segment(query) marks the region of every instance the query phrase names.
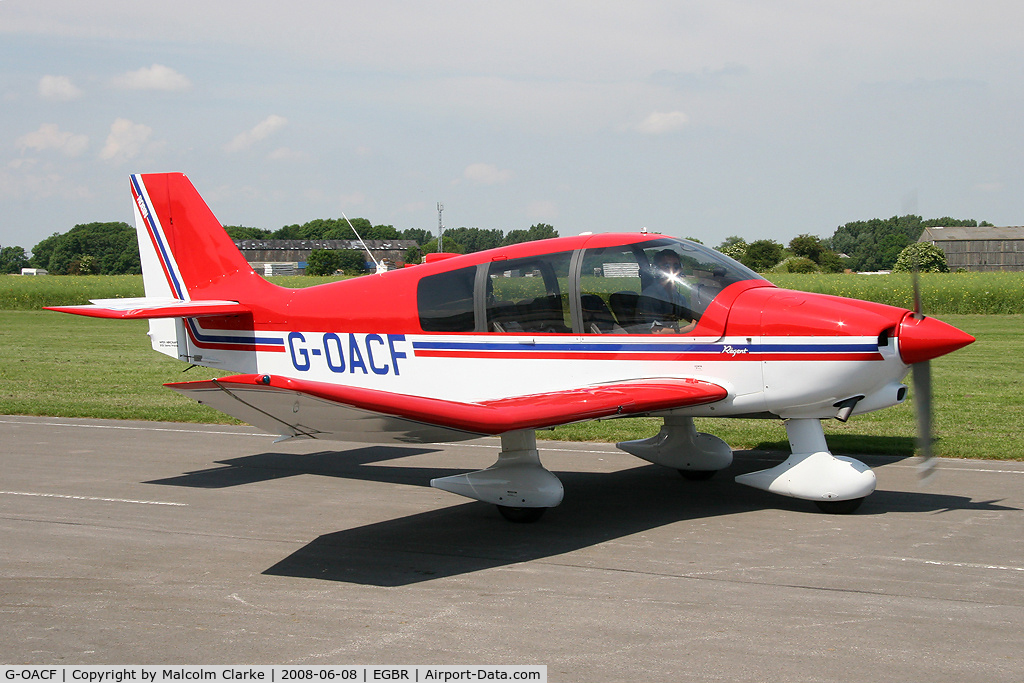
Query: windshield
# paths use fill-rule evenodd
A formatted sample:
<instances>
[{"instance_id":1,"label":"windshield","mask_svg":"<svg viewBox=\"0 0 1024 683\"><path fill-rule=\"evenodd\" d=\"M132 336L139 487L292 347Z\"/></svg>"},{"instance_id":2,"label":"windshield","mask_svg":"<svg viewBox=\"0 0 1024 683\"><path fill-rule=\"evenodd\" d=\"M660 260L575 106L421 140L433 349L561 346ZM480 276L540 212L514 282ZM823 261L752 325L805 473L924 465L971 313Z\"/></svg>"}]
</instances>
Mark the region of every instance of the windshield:
<instances>
[{"instance_id":1,"label":"windshield","mask_svg":"<svg viewBox=\"0 0 1024 683\"><path fill-rule=\"evenodd\" d=\"M639 243L587 249L583 258L580 287L585 331L596 333L658 333L665 332L686 333L693 329L711 301L724 289L733 283L748 280L764 280L758 274L717 251L683 239L662 237Z\"/></svg>"}]
</instances>

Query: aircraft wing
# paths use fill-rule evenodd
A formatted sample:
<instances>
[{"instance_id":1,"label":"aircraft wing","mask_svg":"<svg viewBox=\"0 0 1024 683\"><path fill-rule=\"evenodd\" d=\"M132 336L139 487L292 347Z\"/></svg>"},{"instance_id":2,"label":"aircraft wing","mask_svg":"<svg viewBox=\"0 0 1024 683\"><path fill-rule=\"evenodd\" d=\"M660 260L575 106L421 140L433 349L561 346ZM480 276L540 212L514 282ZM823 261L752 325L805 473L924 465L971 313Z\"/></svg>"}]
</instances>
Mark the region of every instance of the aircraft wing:
<instances>
[{"instance_id":1,"label":"aircraft wing","mask_svg":"<svg viewBox=\"0 0 1024 683\"><path fill-rule=\"evenodd\" d=\"M219 300L203 300L189 301L172 298L141 297L137 298L103 299L91 300L91 305L45 307L49 310L92 317L120 319L142 319L175 318L234 315L250 312L249 308L235 301Z\"/></svg>"},{"instance_id":2,"label":"aircraft wing","mask_svg":"<svg viewBox=\"0 0 1024 683\"><path fill-rule=\"evenodd\" d=\"M237 375L214 380L166 384L169 388L269 432L283 435L371 442L393 441L426 443L473 438L519 430L542 428L592 419L633 415L714 402L727 397L726 388L696 379L653 378L472 403L406 395L270 375Z\"/></svg>"}]
</instances>

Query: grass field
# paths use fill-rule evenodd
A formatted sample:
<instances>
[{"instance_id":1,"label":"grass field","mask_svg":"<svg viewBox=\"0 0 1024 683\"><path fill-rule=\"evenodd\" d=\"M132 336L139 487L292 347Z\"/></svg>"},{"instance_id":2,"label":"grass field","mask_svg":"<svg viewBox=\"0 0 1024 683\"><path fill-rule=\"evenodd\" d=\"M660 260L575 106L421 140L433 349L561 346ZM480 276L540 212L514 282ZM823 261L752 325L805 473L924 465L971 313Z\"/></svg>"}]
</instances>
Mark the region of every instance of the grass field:
<instances>
[{"instance_id":1,"label":"grass field","mask_svg":"<svg viewBox=\"0 0 1024 683\"><path fill-rule=\"evenodd\" d=\"M114 321L63 315L44 311L0 311L0 414L19 414L197 422L234 422L229 418L160 386L166 382L205 379L216 375L206 367L183 372L185 365L150 349L145 321ZM1020 391L1024 367L1020 330L1024 319L1016 315L949 315L942 318L979 338L976 344L933 362L935 393L935 423L938 455L950 457L1024 460L1024 441L1019 437L1018 426L1024 419L1024 392ZM846 424L825 421L831 447L835 453L873 453L908 455L914 451L914 419L912 397L906 404L854 418ZM698 419L698 429L716 434L737 448L788 449L783 423L773 420ZM659 430L660 419L634 418L572 425L538 433L540 437L565 440L614 441L651 436Z\"/></svg>"},{"instance_id":2,"label":"grass field","mask_svg":"<svg viewBox=\"0 0 1024 683\"><path fill-rule=\"evenodd\" d=\"M12 310L35 311L47 306L88 304L90 299L123 298L140 297L144 296L142 275L92 276L12 276L0 275L0 310ZM344 276L313 277L309 276L282 276L271 278L272 283L287 287L306 287L342 279Z\"/></svg>"},{"instance_id":3,"label":"grass field","mask_svg":"<svg viewBox=\"0 0 1024 683\"><path fill-rule=\"evenodd\" d=\"M958 273L954 274L921 274L921 288L926 312L935 315L966 314L1024 314L1024 273ZM142 276L60 276L28 277L0 275L0 310L38 310L45 306L86 304L90 298L143 297ZM912 307L912 288L910 275L788 274L773 274L768 277L780 287L862 299L907 308ZM330 277L291 276L270 278L273 283L289 287L304 287L344 278Z\"/></svg>"}]
</instances>

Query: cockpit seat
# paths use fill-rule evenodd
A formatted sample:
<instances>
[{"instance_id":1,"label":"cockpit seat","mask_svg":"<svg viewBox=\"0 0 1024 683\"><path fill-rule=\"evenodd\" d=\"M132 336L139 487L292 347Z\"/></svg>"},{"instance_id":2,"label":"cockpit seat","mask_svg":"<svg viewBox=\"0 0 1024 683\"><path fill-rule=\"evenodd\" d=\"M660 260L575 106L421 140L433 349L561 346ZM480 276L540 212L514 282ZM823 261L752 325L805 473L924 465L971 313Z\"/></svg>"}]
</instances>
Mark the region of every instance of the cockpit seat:
<instances>
[{"instance_id":1,"label":"cockpit seat","mask_svg":"<svg viewBox=\"0 0 1024 683\"><path fill-rule=\"evenodd\" d=\"M620 327L628 329L644 321L638 319L638 308L639 295L637 292L629 291L619 291L610 295L609 300L609 304Z\"/></svg>"},{"instance_id":2,"label":"cockpit seat","mask_svg":"<svg viewBox=\"0 0 1024 683\"><path fill-rule=\"evenodd\" d=\"M616 320L602 298L595 294L583 294L581 298L581 304L584 330L589 333L600 334L607 334L611 333L622 334L626 331L617 324Z\"/></svg>"}]
</instances>

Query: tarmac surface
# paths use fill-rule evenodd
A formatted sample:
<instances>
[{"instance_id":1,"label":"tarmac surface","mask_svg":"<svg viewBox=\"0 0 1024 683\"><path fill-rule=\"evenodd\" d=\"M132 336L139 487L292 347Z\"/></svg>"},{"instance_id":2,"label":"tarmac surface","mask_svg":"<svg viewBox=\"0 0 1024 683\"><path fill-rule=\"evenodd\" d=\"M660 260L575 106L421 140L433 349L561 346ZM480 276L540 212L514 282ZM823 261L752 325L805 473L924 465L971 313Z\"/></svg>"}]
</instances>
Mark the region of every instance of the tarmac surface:
<instances>
[{"instance_id":1,"label":"tarmac surface","mask_svg":"<svg viewBox=\"0 0 1024 683\"><path fill-rule=\"evenodd\" d=\"M734 466L707 482L692 482L603 444L540 442L542 462L563 480L566 500L536 524L509 524L492 507L429 488L430 478L488 467L499 451L497 438L434 446L372 446L320 441L274 442L249 427L0 416L0 664L544 664L550 681L1021 681L1024 667L1024 463L946 460L932 484L920 486L913 460L864 457L878 475L879 487L855 515L824 515L809 503L739 486L731 477L780 462L782 453L738 452Z\"/></svg>"}]
</instances>

